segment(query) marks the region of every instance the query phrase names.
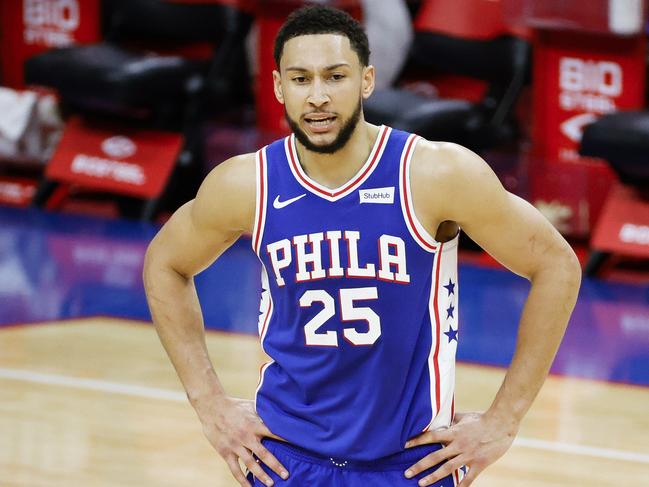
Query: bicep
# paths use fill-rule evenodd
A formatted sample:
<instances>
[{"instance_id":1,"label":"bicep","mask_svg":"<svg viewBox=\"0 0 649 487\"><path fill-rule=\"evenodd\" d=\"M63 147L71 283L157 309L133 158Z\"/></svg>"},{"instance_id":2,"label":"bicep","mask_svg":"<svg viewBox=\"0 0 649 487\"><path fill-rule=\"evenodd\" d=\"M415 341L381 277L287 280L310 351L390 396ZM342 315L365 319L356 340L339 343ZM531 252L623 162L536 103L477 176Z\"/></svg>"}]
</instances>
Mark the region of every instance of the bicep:
<instances>
[{"instance_id":1,"label":"bicep","mask_svg":"<svg viewBox=\"0 0 649 487\"><path fill-rule=\"evenodd\" d=\"M529 279L543 268L551 267L557 257L572 254L572 250L560 234L540 212L525 200L506 191L487 163L475 154L465 149L459 149L455 170L451 175L450 187L454 202L447 207L453 220L457 221L467 235L498 261L513 272Z\"/></svg>"},{"instance_id":2,"label":"bicep","mask_svg":"<svg viewBox=\"0 0 649 487\"><path fill-rule=\"evenodd\" d=\"M209 174L201 186L195 198L178 209L155 237L147 252L147 261L154 262L156 267L164 267L169 268L186 277L190 277L202 271L207 267L245 232L251 228L254 217L255 195L255 183L254 160L250 155L244 155L227 161L218 166Z\"/></svg>"},{"instance_id":3,"label":"bicep","mask_svg":"<svg viewBox=\"0 0 649 487\"><path fill-rule=\"evenodd\" d=\"M488 203L472 207L465 207L464 214L459 216L459 223L467 235L498 261L513 272L529 279L545 266L550 264L554 256L567 250L567 245L562 237L543 215L530 204L519 197L508 192L501 187L497 196L491 192L484 198Z\"/></svg>"},{"instance_id":4,"label":"bicep","mask_svg":"<svg viewBox=\"0 0 649 487\"><path fill-rule=\"evenodd\" d=\"M149 257L154 257L157 266L167 267L186 277L192 277L206 268L223 252L239 238L241 232L224 226L214 225L206 226L196 217L195 200L192 200L178 209L161 229L152 242L148 250Z\"/></svg>"}]
</instances>

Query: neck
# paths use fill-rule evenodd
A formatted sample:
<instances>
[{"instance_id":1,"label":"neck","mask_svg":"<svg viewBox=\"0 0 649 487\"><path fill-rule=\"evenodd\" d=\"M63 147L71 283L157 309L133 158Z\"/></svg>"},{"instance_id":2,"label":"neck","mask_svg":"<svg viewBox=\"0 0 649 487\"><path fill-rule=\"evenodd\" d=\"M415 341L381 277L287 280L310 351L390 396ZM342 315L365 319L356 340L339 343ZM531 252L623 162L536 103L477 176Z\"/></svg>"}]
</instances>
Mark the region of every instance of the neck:
<instances>
[{"instance_id":1,"label":"neck","mask_svg":"<svg viewBox=\"0 0 649 487\"><path fill-rule=\"evenodd\" d=\"M306 148L296 139L296 146L300 164L310 178L323 185L332 189L341 186L352 178L367 160L378 135L379 127L366 122L361 118L346 145L333 154L323 154L311 151Z\"/></svg>"}]
</instances>

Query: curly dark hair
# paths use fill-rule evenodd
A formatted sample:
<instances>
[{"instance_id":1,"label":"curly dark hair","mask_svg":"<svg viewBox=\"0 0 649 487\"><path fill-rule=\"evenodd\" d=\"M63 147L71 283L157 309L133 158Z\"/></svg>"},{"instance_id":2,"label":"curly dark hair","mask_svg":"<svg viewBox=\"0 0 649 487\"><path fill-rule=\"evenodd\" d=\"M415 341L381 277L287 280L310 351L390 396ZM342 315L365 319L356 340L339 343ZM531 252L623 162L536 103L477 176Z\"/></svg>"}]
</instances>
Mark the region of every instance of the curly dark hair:
<instances>
[{"instance_id":1,"label":"curly dark hair","mask_svg":"<svg viewBox=\"0 0 649 487\"><path fill-rule=\"evenodd\" d=\"M284 44L292 38L304 35L327 34L339 34L345 36L349 39L351 47L357 54L363 68L369 64L370 49L368 39L364 30L360 23L344 11L325 6L314 5L301 8L291 13L281 28L276 38L274 48L274 57L278 70L283 50Z\"/></svg>"}]
</instances>

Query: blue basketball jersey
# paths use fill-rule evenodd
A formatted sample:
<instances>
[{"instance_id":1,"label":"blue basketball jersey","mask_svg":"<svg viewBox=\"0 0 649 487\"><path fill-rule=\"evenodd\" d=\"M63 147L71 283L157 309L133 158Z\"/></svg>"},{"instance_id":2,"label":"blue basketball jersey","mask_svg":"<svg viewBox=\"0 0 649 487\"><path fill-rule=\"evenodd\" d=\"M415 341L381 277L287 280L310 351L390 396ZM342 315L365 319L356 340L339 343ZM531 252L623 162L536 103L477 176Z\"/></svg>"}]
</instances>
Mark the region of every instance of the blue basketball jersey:
<instances>
[{"instance_id":1,"label":"blue basketball jersey","mask_svg":"<svg viewBox=\"0 0 649 487\"><path fill-rule=\"evenodd\" d=\"M362 461L373 460L402 451L406 440L426 430L449 425L453 415L455 360L458 332L457 238L442 244L428 234L414 214L409 175L410 160L420 137L382 126L368 159L352 179L339 188L330 189L309 178L299 163L294 135L263 147L256 155L257 177L257 205L251 245L262 262L262 290L259 325L262 348L273 359L263 366L256 396L256 411L271 431L301 448L338 458Z\"/></svg>"}]
</instances>

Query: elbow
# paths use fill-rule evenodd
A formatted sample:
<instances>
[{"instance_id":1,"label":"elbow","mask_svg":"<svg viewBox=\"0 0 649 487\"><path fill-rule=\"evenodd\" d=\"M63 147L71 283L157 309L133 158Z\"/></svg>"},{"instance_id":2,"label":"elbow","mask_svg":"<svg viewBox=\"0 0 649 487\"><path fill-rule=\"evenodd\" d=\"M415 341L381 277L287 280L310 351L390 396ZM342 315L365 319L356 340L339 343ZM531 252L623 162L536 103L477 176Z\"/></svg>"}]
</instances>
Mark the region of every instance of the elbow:
<instances>
[{"instance_id":1,"label":"elbow","mask_svg":"<svg viewBox=\"0 0 649 487\"><path fill-rule=\"evenodd\" d=\"M582 269L580 261L571 247L566 243L565 247L557 261L557 266L559 268L562 279L568 289L575 297L578 295L582 278Z\"/></svg>"},{"instance_id":2,"label":"elbow","mask_svg":"<svg viewBox=\"0 0 649 487\"><path fill-rule=\"evenodd\" d=\"M148 292L150 288L150 285L153 281L152 275L155 268L154 261L155 263L155 258L154 241L149 244L149 245L145 253L142 274L142 279L145 290Z\"/></svg>"},{"instance_id":3,"label":"elbow","mask_svg":"<svg viewBox=\"0 0 649 487\"><path fill-rule=\"evenodd\" d=\"M566 294L577 296L580 288L582 276L582 270L580 262L575 253L568 243L564 242L562 246L554 252L546 254L544 259L539 261L535 272L527 278L532 282L539 280L543 281L552 282L554 286L558 285L562 286Z\"/></svg>"},{"instance_id":4,"label":"elbow","mask_svg":"<svg viewBox=\"0 0 649 487\"><path fill-rule=\"evenodd\" d=\"M159 274L163 269L163 255L160 251L157 235L150 243L145 253L144 258L142 274L142 280L146 292L149 293L155 283L159 281Z\"/></svg>"},{"instance_id":5,"label":"elbow","mask_svg":"<svg viewBox=\"0 0 649 487\"><path fill-rule=\"evenodd\" d=\"M566 242L565 247L563 254L564 266L572 278L578 286L581 282L582 272L581 264L576 254L572 248Z\"/></svg>"},{"instance_id":6,"label":"elbow","mask_svg":"<svg viewBox=\"0 0 649 487\"><path fill-rule=\"evenodd\" d=\"M145 253L142 274L142 279L145 291L148 295L160 282L166 281L170 278L187 283L191 277L175 269L171 263L166 252L155 237L151 242Z\"/></svg>"}]
</instances>

